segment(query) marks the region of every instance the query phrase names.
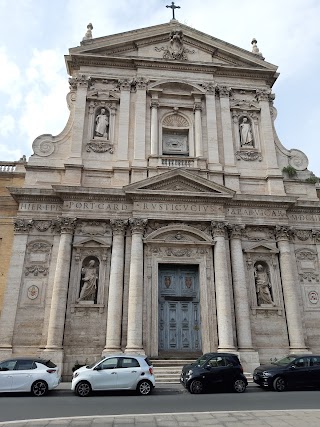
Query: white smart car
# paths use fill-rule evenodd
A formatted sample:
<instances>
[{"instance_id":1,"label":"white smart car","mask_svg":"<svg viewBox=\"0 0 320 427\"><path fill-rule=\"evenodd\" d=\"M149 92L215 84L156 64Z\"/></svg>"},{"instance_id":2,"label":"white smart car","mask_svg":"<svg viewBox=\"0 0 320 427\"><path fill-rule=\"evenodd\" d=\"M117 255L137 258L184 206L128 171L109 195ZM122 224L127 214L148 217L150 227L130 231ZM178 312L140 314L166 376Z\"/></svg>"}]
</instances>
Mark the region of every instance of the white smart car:
<instances>
[{"instance_id":1,"label":"white smart car","mask_svg":"<svg viewBox=\"0 0 320 427\"><path fill-rule=\"evenodd\" d=\"M43 396L50 390L58 386L60 382L60 375L58 367L52 362L44 359L27 357L22 357L20 358L13 358L0 362L0 392L30 392L35 396Z\"/></svg>"},{"instance_id":2,"label":"white smart car","mask_svg":"<svg viewBox=\"0 0 320 427\"><path fill-rule=\"evenodd\" d=\"M73 374L72 384L71 388L77 395L82 397L87 396L93 391L104 390L135 390L142 395L149 395L155 386L155 379L153 373L153 367L149 360L146 356L122 354L120 355L112 355L90 365L79 368Z\"/></svg>"}]
</instances>

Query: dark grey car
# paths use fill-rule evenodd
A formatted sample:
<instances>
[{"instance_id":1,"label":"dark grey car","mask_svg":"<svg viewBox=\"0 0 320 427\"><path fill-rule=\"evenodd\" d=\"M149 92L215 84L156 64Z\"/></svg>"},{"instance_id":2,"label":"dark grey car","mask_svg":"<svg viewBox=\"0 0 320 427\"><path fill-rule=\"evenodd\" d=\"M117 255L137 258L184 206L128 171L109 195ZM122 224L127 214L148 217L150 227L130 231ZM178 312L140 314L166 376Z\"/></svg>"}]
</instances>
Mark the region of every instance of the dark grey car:
<instances>
[{"instance_id":1,"label":"dark grey car","mask_svg":"<svg viewBox=\"0 0 320 427\"><path fill-rule=\"evenodd\" d=\"M218 388L221 389L225 389L236 392L241 393L245 391L248 383L246 378L243 374L243 369L237 355L230 353L206 353L193 363L183 366L180 381L182 384L190 393L197 394L204 392L206 390Z\"/></svg>"},{"instance_id":2,"label":"dark grey car","mask_svg":"<svg viewBox=\"0 0 320 427\"><path fill-rule=\"evenodd\" d=\"M262 387L268 388L272 388L277 391L283 391L288 388L307 387L311 386L316 387L320 386L320 355L298 355L292 354L273 362L269 365L261 365L254 370L253 377L255 383Z\"/></svg>"}]
</instances>

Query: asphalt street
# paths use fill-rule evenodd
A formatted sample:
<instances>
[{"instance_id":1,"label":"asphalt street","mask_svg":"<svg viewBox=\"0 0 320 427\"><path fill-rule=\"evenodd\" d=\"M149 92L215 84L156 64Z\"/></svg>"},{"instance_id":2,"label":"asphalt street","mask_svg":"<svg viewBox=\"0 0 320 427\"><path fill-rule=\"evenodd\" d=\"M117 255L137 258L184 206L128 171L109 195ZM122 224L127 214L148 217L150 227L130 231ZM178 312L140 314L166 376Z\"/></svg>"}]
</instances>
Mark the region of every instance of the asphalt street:
<instances>
[{"instance_id":1,"label":"asphalt street","mask_svg":"<svg viewBox=\"0 0 320 427\"><path fill-rule=\"evenodd\" d=\"M191 395L178 384L157 387L151 396L139 396L134 393L124 392L113 393L103 392L97 393L85 398L76 397L67 387L51 392L48 396L37 398L27 394L3 394L0 398L0 421L20 420L62 417L74 417L91 416L137 414L172 413L231 411L255 411L260 410L264 411L273 410L320 409L320 390L289 391L281 393L263 390L253 384L249 385L246 392L242 394L216 392L199 395Z\"/></svg>"}]
</instances>

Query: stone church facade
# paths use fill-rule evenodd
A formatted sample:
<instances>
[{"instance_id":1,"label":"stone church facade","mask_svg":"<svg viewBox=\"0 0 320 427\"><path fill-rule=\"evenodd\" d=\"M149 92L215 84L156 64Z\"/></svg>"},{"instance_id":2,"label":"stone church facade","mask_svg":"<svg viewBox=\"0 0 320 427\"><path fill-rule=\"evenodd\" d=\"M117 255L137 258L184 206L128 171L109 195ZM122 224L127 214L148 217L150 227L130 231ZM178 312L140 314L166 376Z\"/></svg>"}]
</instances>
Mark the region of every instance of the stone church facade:
<instances>
[{"instance_id":1,"label":"stone church facade","mask_svg":"<svg viewBox=\"0 0 320 427\"><path fill-rule=\"evenodd\" d=\"M0 357L27 354L45 355L62 365L64 375L68 375L76 361L94 360L107 353L138 352L154 357L183 357L211 351L229 351L238 353L246 370L251 371L258 364L291 352L320 352L320 292L319 269L320 245L320 206L306 156L299 150L285 148L278 139L274 125L276 116L271 89L278 76L277 67L265 61L254 42L252 52L241 49L173 20L165 24L95 39L91 37L91 26L79 47L70 49L65 61L71 80L67 99L71 117L59 136L41 135L33 143L33 154L27 163L24 188L9 188L19 206L14 225L13 249L0 323Z\"/></svg>"}]
</instances>

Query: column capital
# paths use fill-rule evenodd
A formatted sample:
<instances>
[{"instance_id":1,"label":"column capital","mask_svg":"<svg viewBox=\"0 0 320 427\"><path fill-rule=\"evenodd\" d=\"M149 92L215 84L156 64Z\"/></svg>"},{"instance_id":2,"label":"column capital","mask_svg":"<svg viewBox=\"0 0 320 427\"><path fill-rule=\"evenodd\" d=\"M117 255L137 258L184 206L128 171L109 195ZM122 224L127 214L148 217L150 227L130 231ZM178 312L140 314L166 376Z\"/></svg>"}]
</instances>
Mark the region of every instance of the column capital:
<instances>
[{"instance_id":1,"label":"column capital","mask_svg":"<svg viewBox=\"0 0 320 427\"><path fill-rule=\"evenodd\" d=\"M271 89L257 89L256 92L256 99L259 101L267 101L272 102L275 98L275 93L274 95L271 91Z\"/></svg>"},{"instance_id":2,"label":"column capital","mask_svg":"<svg viewBox=\"0 0 320 427\"><path fill-rule=\"evenodd\" d=\"M143 234L147 225L148 220L147 219L135 218L130 218L129 221L129 225L131 229L132 234Z\"/></svg>"},{"instance_id":3,"label":"column capital","mask_svg":"<svg viewBox=\"0 0 320 427\"><path fill-rule=\"evenodd\" d=\"M193 108L193 110L194 112L199 111L201 112L202 110L202 103L200 102L195 102Z\"/></svg>"},{"instance_id":4,"label":"column capital","mask_svg":"<svg viewBox=\"0 0 320 427\"><path fill-rule=\"evenodd\" d=\"M218 86L216 87L218 94L219 92L220 98L224 97L225 98L229 98L231 94L231 88L230 88L226 86Z\"/></svg>"},{"instance_id":5,"label":"column capital","mask_svg":"<svg viewBox=\"0 0 320 427\"><path fill-rule=\"evenodd\" d=\"M55 220L53 222L53 228L55 229L62 234L73 234L74 231L76 226L77 218L74 218L62 217Z\"/></svg>"},{"instance_id":6,"label":"column capital","mask_svg":"<svg viewBox=\"0 0 320 427\"><path fill-rule=\"evenodd\" d=\"M121 91L129 91L131 90L132 80L126 79L119 79L118 81L118 85Z\"/></svg>"},{"instance_id":7,"label":"column capital","mask_svg":"<svg viewBox=\"0 0 320 427\"><path fill-rule=\"evenodd\" d=\"M14 233L17 234L28 234L29 232L33 227L33 220L27 219L14 218Z\"/></svg>"},{"instance_id":8,"label":"column capital","mask_svg":"<svg viewBox=\"0 0 320 427\"><path fill-rule=\"evenodd\" d=\"M233 239L240 239L244 236L245 230L245 226L240 224L228 224L227 227L229 234L230 238Z\"/></svg>"},{"instance_id":9,"label":"column capital","mask_svg":"<svg viewBox=\"0 0 320 427\"><path fill-rule=\"evenodd\" d=\"M314 240L316 243L320 243L320 230L313 229L312 232L312 236Z\"/></svg>"},{"instance_id":10,"label":"column capital","mask_svg":"<svg viewBox=\"0 0 320 427\"><path fill-rule=\"evenodd\" d=\"M86 88L88 87L91 79L91 77L86 75L87 74L78 74L77 76L69 78L69 83L71 91L81 87Z\"/></svg>"},{"instance_id":11,"label":"column capital","mask_svg":"<svg viewBox=\"0 0 320 427\"><path fill-rule=\"evenodd\" d=\"M274 231L275 233L276 240L291 240L294 234L294 230L291 227L287 226L276 226Z\"/></svg>"},{"instance_id":12,"label":"column capital","mask_svg":"<svg viewBox=\"0 0 320 427\"><path fill-rule=\"evenodd\" d=\"M206 90L206 94L213 95L215 95L216 91L217 85L213 83L205 83L201 86Z\"/></svg>"},{"instance_id":13,"label":"column capital","mask_svg":"<svg viewBox=\"0 0 320 427\"><path fill-rule=\"evenodd\" d=\"M150 108L153 108L158 109L160 104L159 103L158 99L151 99L150 104Z\"/></svg>"},{"instance_id":14,"label":"column capital","mask_svg":"<svg viewBox=\"0 0 320 427\"><path fill-rule=\"evenodd\" d=\"M148 80L143 77L138 77L133 80L133 84L135 85L136 89L145 90L147 88Z\"/></svg>"},{"instance_id":15,"label":"column capital","mask_svg":"<svg viewBox=\"0 0 320 427\"><path fill-rule=\"evenodd\" d=\"M227 224L223 222L218 222L212 221L211 224L212 233L214 237L216 237L220 236L225 237L225 233L227 228Z\"/></svg>"},{"instance_id":16,"label":"column capital","mask_svg":"<svg viewBox=\"0 0 320 427\"><path fill-rule=\"evenodd\" d=\"M110 225L112 229L113 235L120 235L124 234L124 232L128 224L128 220L116 219L111 219L110 221Z\"/></svg>"}]
</instances>

